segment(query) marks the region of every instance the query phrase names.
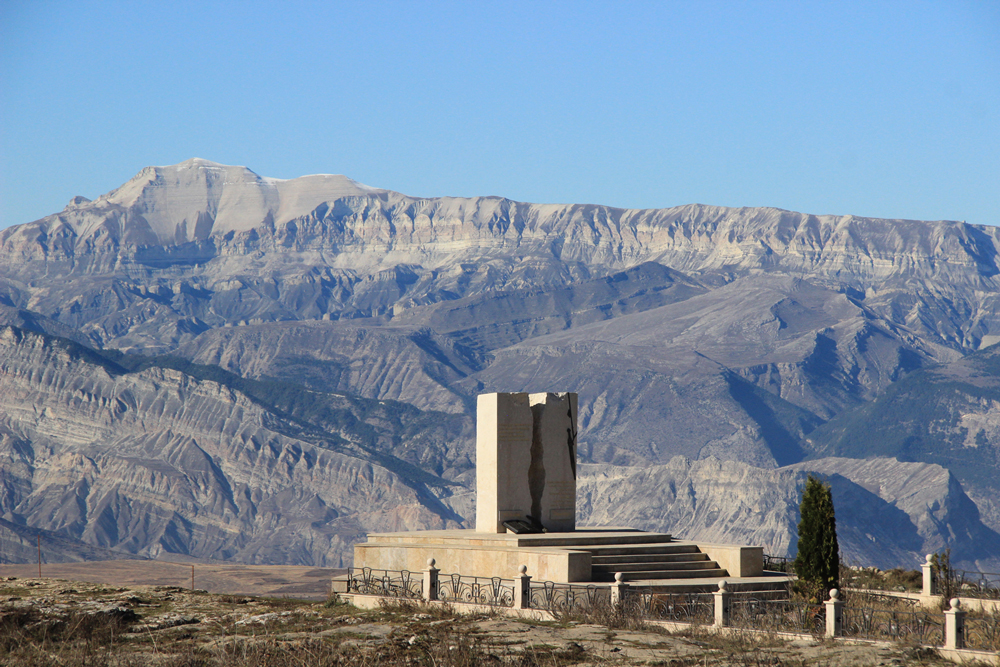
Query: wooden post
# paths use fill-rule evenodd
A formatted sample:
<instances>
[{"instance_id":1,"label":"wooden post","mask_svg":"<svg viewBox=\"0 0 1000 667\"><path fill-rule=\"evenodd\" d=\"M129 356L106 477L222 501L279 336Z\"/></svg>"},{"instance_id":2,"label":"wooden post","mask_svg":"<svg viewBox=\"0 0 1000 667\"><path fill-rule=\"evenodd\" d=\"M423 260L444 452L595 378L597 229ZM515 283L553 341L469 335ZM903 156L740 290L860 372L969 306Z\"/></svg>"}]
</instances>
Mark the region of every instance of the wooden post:
<instances>
[{"instance_id":1,"label":"wooden post","mask_svg":"<svg viewBox=\"0 0 1000 667\"><path fill-rule=\"evenodd\" d=\"M42 578L41 567L41 553L40 534L37 535L38 547L38 578L40 579Z\"/></svg>"},{"instance_id":2,"label":"wooden post","mask_svg":"<svg viewBox=\"0 0 1000 667\"><path fill-rule=\"evenodd\" d=\"M194 591L194 566L192 563L191 568L191 590Z\"/></svg>"}]
</instances>

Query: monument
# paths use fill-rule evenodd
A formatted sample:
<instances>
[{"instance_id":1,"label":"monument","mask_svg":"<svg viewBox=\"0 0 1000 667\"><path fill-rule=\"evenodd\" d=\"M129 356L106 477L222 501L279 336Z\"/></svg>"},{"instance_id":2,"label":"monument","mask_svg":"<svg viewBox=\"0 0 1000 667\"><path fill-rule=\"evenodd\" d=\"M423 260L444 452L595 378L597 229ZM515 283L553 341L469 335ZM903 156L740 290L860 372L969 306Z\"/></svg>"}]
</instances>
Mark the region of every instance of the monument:
<instances>
[{"instance_id":1,"label":"monument","mask_svg":"<svg viewBox=\"0 0 1000 667\"><path fill-rule=\"evenodd\" d=\"M617 527L577 527L576 515L577 467L577 395L573 393L521 393L487 393L478 397L477 426L476 516L474 529L417 531L368 534L367 542L355 544L354 566L385 570L422 571L432 557L442 572L477 577L512 577L523 564L536 581L573 582L612 581L618 572L624 580L653 582L674 579L701 580L759 576L763 568L763 548L732 545L702 545L674 539L671 535Z\"/></svg>"},{"instance_id":2,"label":"monument","mask_svg":"<svg viewBox=\"0 0 1000 667\"><path fill-rule=\"evenodd\" d=\"M548 532L571 532L575 530L576 482L577 395L573 393L493 393L479 395L477 410L477 487L476 532L503 533L510 529L504 523L527 519L526 527L544 528Z\"/></svg>"}]
</instances>

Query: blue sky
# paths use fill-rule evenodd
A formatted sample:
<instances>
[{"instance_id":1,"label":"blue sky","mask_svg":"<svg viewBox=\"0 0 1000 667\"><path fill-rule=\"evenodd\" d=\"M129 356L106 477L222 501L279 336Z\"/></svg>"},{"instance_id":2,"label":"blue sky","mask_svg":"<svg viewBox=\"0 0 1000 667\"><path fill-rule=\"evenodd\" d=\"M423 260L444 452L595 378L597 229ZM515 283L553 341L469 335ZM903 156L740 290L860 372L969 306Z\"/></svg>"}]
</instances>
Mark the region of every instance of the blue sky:
<instances>
[{"instance_id":1,"label":"blue sky","mask_svg":"<svg viewBox=\"0 0 1000 667\"><path fill-rule=\"evenodd\" d=\"M248 167L261 175L286 178L312 173L343 173L368 184L419 196L500 195L521 201L594 203L640 208L699 203L733 206L771 206L807 212L1000 224L1000 1L814 2L86 2L0 0L0 228L58 212L75 194L93 198L120 185L145 166L173 164L195 156Z\"/></svg>"}]
</instances>

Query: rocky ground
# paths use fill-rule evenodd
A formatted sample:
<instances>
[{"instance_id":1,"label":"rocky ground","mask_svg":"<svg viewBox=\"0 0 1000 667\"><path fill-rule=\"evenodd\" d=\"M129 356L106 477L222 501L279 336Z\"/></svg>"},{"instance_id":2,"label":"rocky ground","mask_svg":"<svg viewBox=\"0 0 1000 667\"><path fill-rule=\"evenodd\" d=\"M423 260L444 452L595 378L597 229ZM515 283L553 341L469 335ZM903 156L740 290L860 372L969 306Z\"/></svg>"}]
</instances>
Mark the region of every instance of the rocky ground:
<instances>
[{"instance_id":1,"label":"rocky ground","mask_svg":"<svg viewBox=\"0 0 1000 667\"><path fill-rule=\"evenodd\" d=\"M574 665L736 665L740 666L948 664L931 651L905 646L850 645L819 640L790 641L763 635L719 635L697 627L677 633L622 620L609 625L582 618L548 622L509 619L496 614L460 615L446 607L427 608L406 603L365 611L336 599L320 602L291 599L212 594L173 586L112 586L63 580L4 577L0 582L0 664L16 666L107 667L140 667L157 664L171 667L323 665L431 665L445 667L473 665L551 666Z\"/></svg>"},{"instance_id":2,"label":"rocky ground","mask_svg":"<svg viewBox=\"0 0 1000 667\"><path fill-rule=\"evenodd\" d=\"M327 598L332 578L347 572L343 569L317 568L302 566L249 565L237 563L185 558L177 561L153 560L125 560L58 563L43 563L41 573L45 580L58 579L99 584L131 587L141 585L173 586L202 589L212 593L223 593L252 596L283 597L321 601ZM39 569L36 564L0 564L0 583L7 577L35 578Z\"/></svg>"}]
</instances>

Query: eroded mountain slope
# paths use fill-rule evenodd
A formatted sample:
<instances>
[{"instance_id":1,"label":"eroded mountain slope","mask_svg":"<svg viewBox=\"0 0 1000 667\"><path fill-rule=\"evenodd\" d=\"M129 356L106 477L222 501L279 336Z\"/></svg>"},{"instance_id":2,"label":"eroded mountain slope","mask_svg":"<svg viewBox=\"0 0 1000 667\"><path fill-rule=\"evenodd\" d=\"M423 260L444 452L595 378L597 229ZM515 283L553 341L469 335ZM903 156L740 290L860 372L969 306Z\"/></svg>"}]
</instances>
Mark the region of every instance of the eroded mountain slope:
<instances>
[{"instance_id":1,"label":"eroded mountain slope","mask_svg":"<svg viewBox=\"0 0 1000 667\"><path fill-rule=\"evenodd\" d=\"M889 456L908 461L926 461L947 467L966 485L996 489L1000 474L1000 348L990 347L953 362L934 366L914 373L889 387L881 396L857 409L832 420L810 435L804 444L812 456Z\"/></svg>"},{"instance_id":2,"label":"eroded mountain slope","mask_svg":"<svg viewBox=\"0 0 1000 667\"><path fill-rule=\"evenodd\" d=\"M771 470L713 458L694 461L680 456L663 465L636 467L582 466L578 502L583 525L624 525L669 532L683 538L708 542L764 545L766 554L794 553L797 541L798 505L808 472L815 472L831 484L836 512L839 544L847 562L884 567L917 567L927 554L952 545L954 562L988 571L1000 564L1000 535L980 522L974 505L947 470L937 465L899 462L893 459L827 459Z\"/></svg>"},{"instance_id":3,"label":"eroded mountain slope","mask_svg":"<svg viewBox=\"0 0 1000 667\"><path fill-rule=\"evenodd\" d=\"M146 168L127 184L91 202L78 197L61 213L0 232L0 317L14 325L111 348L148 354L178 354L221 371L163 359L147 364L99 355L47 376L87 393L95 367L105 368L95 395L117 396L115 388L137 382L180 414L196 405L249 402L262 427L293 449L342 455L387 474L410 526L459 520L472 469L471 423L474 395L482 390L577 391L581 394L581 454L589 461L632 465L669 464L675 456L760 466L763 471L829 453L864 457L877 448L830 445L832 434L872 405L886 405L899 382L1000 340L998 230L957 223L808 215L774 209L689 206L639 211L588 205L537 205L496 198L415 198L327 174L283 181L261 177L246 169L194 159L176 166ZM191 436L197 419L127 416L118 432L115 411L100 428L66 417L69 398L45 384L17 399L17 420L7 419L3 493L28 511L21 519L51 521L90 540L132 550L185 549L237 558L324 562L342 551L350 532L393 523L357 498L357 508L332 492L304 491L291 471L284 486L260 497L260 519L290 551L277 553L264 537L228 542L230 514L248 522L250 535L265 535L231 489L246 485L246 452L219 441L220 421ZM839 472L830 478L850 489L859 541L870 513L897 523L900 555L934 543L914 516ZM960 469L968 438L952 449L955 473L989 525L1000 524L997 482ZM956 419L979 419L972 442L986 451L995 443L988 410L966 403L919 432L954 432ZM359 474L354 466L325 460L324 484L351 489ZM895 445L887 438L884 454L942 463L934 446ZM169 478L186 504L169 520L157 514ZM132 481L121 494L93 470L94 461ZM638 500L665 513L665 497L653 479ZM774 512L795 511L791 491L775 501ZM921 394L905 389L910 413L920 413ZM51 463L35 473L26 450ZM955 530L952 541L975 540L975 530ZM211 385L225 389L229 400L204 395ZM233 456L233 470L207 464ZM46 402L45 392L61 395L64 407ZM149 507L153 524L140 526Z\"/></svg>"},{"instance_id":4,"label":"eroded mountain slope","mask_svg":"<svg viewBox=\"0 0 1000 667\"><path fill-rule=\"evenodd\" d=\"M153 557L163 551L255 562L342 564L349 555L349 545L367 531L453 525L459 519L441 505L434 493L446 493L450 484L418 469L415 476L405 466L385 467L370 449L333 434L319 435L270 410L239 391L168 368L154 367L131 373L111 361L68 342L8 327L0 329L0 426L6 434L3 440L4 513L37 526L81 539L90 544Z\"/></svg>"}]
</instances>

